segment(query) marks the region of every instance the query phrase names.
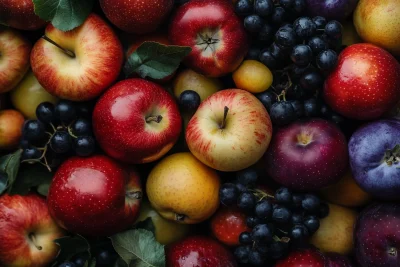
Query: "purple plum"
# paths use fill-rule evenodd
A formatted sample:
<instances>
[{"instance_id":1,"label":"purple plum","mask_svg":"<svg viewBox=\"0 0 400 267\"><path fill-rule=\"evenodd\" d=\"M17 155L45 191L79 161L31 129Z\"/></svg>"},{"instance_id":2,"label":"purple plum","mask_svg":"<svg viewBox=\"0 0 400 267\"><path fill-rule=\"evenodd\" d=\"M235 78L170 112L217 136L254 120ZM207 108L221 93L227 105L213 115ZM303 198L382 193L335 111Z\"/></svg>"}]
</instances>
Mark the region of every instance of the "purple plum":
<instances>
[{"instance_id":1,"label":"purple plum","mask_svg":"<svg viewBox=\"0 0 400 267\"><path fill-rule=\"evenodd\" d=\"M400 204L394 203L374 203L363 210L360 214L355 225L354 240L356 259L360 267L396 267L400 266Z\"/></svg>"},{"instance_id":2,"label":"purple plum","mask_svg":"<svg viewBox=\"0 0 400 267\"><path fill-rule=\"evenodd\" d=\"M349 16L354 10L359 0L306 0L307 6L308 11L310 16L322 16L329 20L343 20Z\"/></svg>"},{"instance_id":3,"label":"purple plum","mask_svg":"<svg viewBox=\"0 0 400 267\"><path fill-rule=\"evenodd\" d=\"M330 252L325 254L326 260L325 267L354 267L354 266L348 258L348 257L345 256L337 253Z\"/></svg>"},{"instance_id":4,"label":"purple plum","mask_svg":"<svg viewBox=\"0 0 400 267\"><path fill-rule=\"evenodd\" d=\"M400 120L394 119L384 119L366 124L353 133L349 142L349 153L351 170L356 181L365 191L378 198L389 200L395 200L400 199Z\"/></svg>"}]
</instances>

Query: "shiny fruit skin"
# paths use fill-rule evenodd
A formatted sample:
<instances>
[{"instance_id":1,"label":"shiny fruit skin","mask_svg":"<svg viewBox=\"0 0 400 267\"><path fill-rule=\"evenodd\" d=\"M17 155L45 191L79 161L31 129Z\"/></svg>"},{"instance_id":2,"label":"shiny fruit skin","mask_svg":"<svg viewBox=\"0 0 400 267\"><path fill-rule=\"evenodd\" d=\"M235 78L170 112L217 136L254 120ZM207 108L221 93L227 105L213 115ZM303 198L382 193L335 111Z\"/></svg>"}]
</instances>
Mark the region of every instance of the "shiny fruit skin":
<instances>
[{"instance_id":1,"label":"shiny fruit skin","mask_svg":"<svg viewBox=\"0 0 400 267\"><path fill-rule=\"evenodd\" d=\"M260 93L268 89L272 84L273 80L273 76L271 71L263 64L258 61L254 60L245 60L233 74L233 79L235 83L237 88L242 89L248 91L252 93Z\"/></svg>"},{"instance_id":2,"label":"shiny fruit skin","mask_svg":"<svg viewBox=\"0 0 400 267\"><path fill-rule=\"evenodd\" d=\"M0 17L2 22L11 27L22 30L36 30L45 26L46 22L38 17L34 11L34 5L32 0L0 0Z\"/></svg>"},{"instance_id":3,"label":"shiny fruit skin","mask_svg":"<svg viewBox=\"0 0 400 267\"><path fill-rule=\"evenodd\" d=\"M190 69L186 69L178 73L173 82L173 91L176 98L179 99L181 93L186 90L192 90L198 93L202 102L208 97L213 94L222 89L223 87L222 83L216 78L207 77L194 71Z\"/></svg>"},{"instance_id":4,"label":"shiny fruit skin","mask_svg":"<svg viewBox=\"0 0 400 267\"><path fill-rule=\"evenodd\" d=\"M150 33L156 30L159 25L163 22L173 7L174 0L148 0L144 1L140 0L100 0L100 4L103 11L110 21L119 28L126 32L140 34Z\"/></svg>"},{"instance_id":5,"label":"shiny fruit skin","mask_svg":"<svg viewBox=\"0 0 400 267\"><path fill-rule=\"evenodd\" d=\"M172 19L169 30L169 38L173 44L183 46L191 46L192 52L184 59L184 63L193 70L204 75L212 77L219 77L234 71L239 66L247 52L248 46L247 36L242 22L235 13L233 7L228 1L212 0L193 0L178 8ZM208 38L215 38L217 43L213 43L209 45L205 44L201 36ZM223 45L220 45L221 42L218 38L222 38Z\"/></svg>"},{"instance_id":6,"label":"shiny fruit skin","mask_svg":"<svg viewBox=\"0 0 400 267\"><path fill-rule=\"evenodd\" d=\"M217 241L205 236L192 236L171 245L166 248L166 266L169 267L218 267L236 267L237 264L231 252Z\"/></svg>"},{"instance_id":7,"label":"shiny fruit skin","mask_svg":"<svg viewBox=\"0 0 400 267\"><path fill-rule=\"evenodd\" d=\"M152 207L148 201L143 201L141 204L140 214L138 219L137 219L136 223L146 220L147 218L151 218L152 223L154 224L155 230L155 237L157 241L163 245L171 244L183 239L189 234L191 229L191 225L187 224L180 224L170 220L164 218Z\"/></svg>"},{"instance_id":8,"label":"shiny fruit skin","mask_svg":"<svg viewBox=\"0 0 400 267\"><path fill-rule=\"evenodd\" d=\"M339 253L343 255L347 255L351 253L353 249L353 241L354 225L356 221L358 213L351 209L332 204L329 204L329 215L326 217L320 220L320 226L316 233L314 233L309 242L324 252L334 252Z\"/></svg>"},{"instance_id":9,"label":"shiny fruit skin","mask_svg":"<svg viewBox=\"0 0 400 267\"><path fill-rule=\"evenodd\" d=\"M362 189L356 182L354 178L350 169L349 169L338 182L326 188L322 189L320 193L325 200L334 204L341 205L347 207L359 207L364 206L367 202L371 200L371 196Z\"/></svg>"},{"instance_id":10,"label":"shiny fruit skin","mask_svg":"<svg viewBox=\"0 0 400 267\"><path fill-rule=\"evenodd\" d=\"M57 47L42 38L36 42L32 50L31 57L31 62L32 70L41 85L50 93L60 98L75 101L84 101L92 99L98 96L112 84L117 78L120 72L123 61L123 52L121 43L111 27L101 18L97 14L91 13L82 25L68 32L64 32L55 28L51 23L45 28L45 35L62 46L75 52L75 58L70 57Z\"/></svg>"},{"instance_id":11,"label":"shiny fruit skin","mask_svg":"<svg viewBox=\"0 0 400 267\"><path fill-rule=\"evenodd\" d=\"M0 150L4 149L7 150L11 150L17 147L21 138L22 134L22 127L24 123L25 119L21 113L15 110L2 110L0 113Z\"/></svg>"},{"instance_id":12,"label":"shiny fruit skin","mask_svg":"<svg viewBox=\"0 0 400 267\"><path fill-rule=\"evenodd\" d=\"M333 110L348 118L363 120L369 120L376 119L395 106L400 98L400 63L391 55L386 51L378 47L371 44L362 43L352 45L343 50L340 55L337 66L325 81L323 95L326 102Z\"/></svg>"},{"instance_id":13,"label":"shiny fruit skin","mask_svg":"<svg viewBox=\"0 0 400 267\"><path fill-rule=\"evenodd\" d=\"M318 190L337 182L348 168L348 155L346 138L337 126L330 122L320 119L307 119L307 120L295 122L283 128L278 129L274 134L270 145L266 154L266 163L267 173L278 183L296 190ZM289 169L285 166L291 166Z\"/></svg>"},{"instance_id":14,"label":"shiny fruit skin","mask_svg":"<svg viewBox=\"0 0 400 267\"><path fill-rule=\"evenodd\" d=\"M358 217L355 227L354 239L355 247L355 254L359 267L368 267L372 266L377 267L389 267L400 266L400 254L398 253L400 250L400 205L397 203L374 203L364 209Z\"/></svg>"},{"instance_id":15,"label":"shiny fruit skin","mask_svg":"<svg viewBox=\"0 0 400 267\"><path fill-rule=\"evenodd\" d=\"M5 29L0 28L0 94L10 91L13 88L20 82L29 68L29 58L31 51L31 44L17 31L10 28L9 29L5 28Z\"/></svg>"},{"instance_id":16,"label":"shiny fruit skin","mask_svg":"<svg viewBox=\"0 0 400 267\"><path fill-rule=\"evenodd\" d=\"M162 159L151 171L147 179L146 190L149 200L152 205L164 218L181 223L192 224L201 222L211 217L215 212L219 205L219 194L220 180L216 171L208 167L199 161L189 152L173 154ZM177 215L184 215L183 221L178 219Z\"/></svg>"},{"instance_id":17,"label":"shiny fruit skin","mask_svg":"<svg viewBox=\"0 0 400 267\"><path fill-rule=\"evenodd\" d=\"M108 236L119 232L133 225L139 215L140 199L132 198L125 194L132 192L140 192L141 196L140 179L135 172L126 170L120 165L113 160L105 156L100 155L96 155L91 157L85 158L74 157L64 161L55 174L49 189L49 193L47 199L50 213L60 226L72 232L90 236Z\"/></svg>"},{"instance_id":18,"label":"shiny fruit skin","mask_svg":"<svg viewBox=\"0 0 400 267\"><path fill-rule=\"evenodd\" d=\"M94 133L99 144L106 153L112 157L121 161L129 163L146 163L154 161L160 158L168 152L176 142L181 131L181 117L177 106L174 100L164 88L157 84L143 79L135 78L122 81L111 87L100 99L96 104L93 114L93 125ZM162 115L160 122L145 122L148 117Z\"/></svg>"},{"instance_id":19,"label":"shiny fruit skin","mask_svg":"<svg viewBox=\"0 0 400 267\"><path fill-rule=\"evenodd\" d=\"M353 14L353 19L355 27L358 33L364 41L381 47L396 55L400 55L400 20L398 19L400 16L400 3L396 0L360 0Z\"/></svg>"},{"instance_id":20,"label":"shiny fruit skin","mask_svg":"<svg viewBox=\"0 0 400 267\"><path fill-rule=\"evenodd\" d=\"M251 232L251 230L246 224L246 215L242 211L235 207L221 207L213 216L211 219L211 226L212 232L217 239L222 243L229 246L235 246L239 245L239 235L244 231Z\"/></svg>"},{"instance_id":21,"label":"shiny fruit skin","mask_svg":"<svg viewBox=\"0 0 400 267\"><path fill-rule=\"evenodd\" d=\"M39 104L43 102L49 102L55 104L58 100L58 98L48 93L39 83L34 75L32 71L29 71L18 85L10 92L10 96L12 104L17 109L28 119L36 119L36 109Z\"/></svg>"},{"instance_id":22,"label":"shiny fruit skin","mask_svg":"<svg viewBox=\"0 0 400 267\"><path fill-rule=\"evenodd\" d=\"M48 266L56 257L59 251L59 247L53 240L63 237L65 233L55 222L50 215L44 198L36 194L31 193L24 196L3 194L0 198L0 226L2 230L0 233L1 242L0 243L0 266L7 266L30 267L44 266ZM38 245L42 246L42 250L38 250L29 239L30 232L34 234Z\"/></svg>"},{"instance_id":23,"label":"shiny fruit skin","mask_svg":"<svg viewBox=\"0 0 400 267\"><path fill-rule=\"evenodd\" d=\"M289 255L284 259L280 260L276 263L275 267L325 267L325 259L322 253L315 249L302 249L298 250L295 250L289 253Z\"/></svg>"}]
</instances>

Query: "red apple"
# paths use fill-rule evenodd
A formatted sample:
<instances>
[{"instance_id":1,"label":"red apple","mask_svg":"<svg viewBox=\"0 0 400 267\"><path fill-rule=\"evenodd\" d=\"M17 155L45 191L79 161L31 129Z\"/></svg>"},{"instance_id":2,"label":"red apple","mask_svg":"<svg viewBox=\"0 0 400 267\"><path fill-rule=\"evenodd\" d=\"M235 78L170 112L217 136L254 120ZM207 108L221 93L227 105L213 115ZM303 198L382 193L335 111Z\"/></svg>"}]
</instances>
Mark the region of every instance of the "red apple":
<instances>
[{"instance_id":1,"label":"red apple","mask_svg":"<svg viewBox=\"0 0 400 267\"><path fill-rule=\"evenodd\" d=\"M102 149L110 156L124 162L133 163L146 163L154 161L160 158L168 152L176 142L181 131L181 117L177 106L172 96L160 86L155 83L141 79L134 79L123 80L112 87L100 98L95 107L93 115L93 126L95 135L98 142Z\"/></svg>"},{"instance_id":2,"label":"red apple","mask_svg":"<svg viewBox=\"0 0 400 267\"><path fill-rule=\"evenodd\" d=\"M147 1L139 0L100 0L100 4L103 11L109 20L119 28L127 32L141 34L149 33L155 31L158 27L167 17L173 6L174 0L145 0Z\"/></svg>"},{"instance_id":3,"label":"red apple","mask_svg":"<svg viewBox=\"0 0 400 267\"><path fill-rule=\"evenodd\" d=\"M320 119L307 119L309 120L299 121L277 130L274 134L269 148L266 154L266 168L269 176L273 178L278 183L296 190L318 190L336 182L341 178L347 169L348 165L348 159L347 142L345 137L339 129L333 123Z\"/></svg>"},{"instance_id":4,"label":"red apple","mask_svg":"<svg viewBox=\"0 0 400 267\"><path fill-rule=\"evenodd\" d=\"M113 160L105 156L99 155L86 158L74 157L67 160L61 165L55 174L49 189L48 202L50 213L59 225L72 232L84 235L93 236L108 236L124 230L133 225L139 214L142 192L140 179L136 172L130 169L124 168Z\"/></svg>"},{"instance_id":5,"label":"red apple","mask_svg":"<svg viewBox=\"0 0 400 267\"><path fill-rule=\"evenodd\" d=\"M29 194L25 196L4 194L0 198L0 258L0 266L22 266L27 267L48 266L55 258L59 250L59 246L53 240L64 236L64 232L54 221L51 217L48 210L45 199L35 194Z\"/></svg>"},{"instance_id":6,"label":"red apple","mask_svg":"<svg viewBox=\"0 0 400 267\"><path fill-rule=\"evenodd\" d=\"M235 206L231 207L225 207L221 206L213 216L211 219L211 226L212 232L217 239L221 242L227 245L234 246L239 245L239 235L244 231L251 232L251 230L246 224L246 214L245 214Z\"/></svg>"},{"instance_id":7,"label":"red apple","mask_svg":"<svg viewBox=\"0 0 400 267\"><path fill-rule=\"evenodd\" d=\"M22 79L29 68L29 58L31 50L31 46L29 42L20 34L15 30L4 28L6 29L0 28L0 94L9 91L15 87ZM1 0L0 1L1 6Z\"/></svg>"},{"instance_id":8,"label":"red apple","mask_svg":"<svg viewBox=\"0 0 400 267\"><path fill-rule=\"evenodd\" d=\"M317 250L312 248L307 248L309 249L305 249L295 250L289 253L289 255L284 259L280 260L276 263L275 267L326 267L325 262L325 258L323 254Z\"/></svg>"},{"instance_id":9,"label":"red apple","mask_svg":"<svg viewBox=\"0 0 400 267\"><path fill-rule=\"evenodd\" d=\"M371 44L362 43L352 45L343 50L340 54L337 67L328 77L325 82L323 94L326 102L332 109L346 117L355 119L366 120L376 119L393 108L400 99L400 65L393 56L383 49Z\"/></svg>"},{"instance_id":10,"label":"red apple","mask_svg":"<svg viewBox=\"0 0 400 267\"><path fill-rule=\"evenodd\" d=\"M272 126L270 118L265 108L259 100L252 94L244 90L236 89L227 89L215 93L203 101L190 121L186 130L186 141L191 152L196 157L202 162L212 168L222 171L236 171L244 169L254 164L263 156L269 145L272 133Z\"/></svg>"},{"instance_id":11,"label":"red apple","mask_svg":"<svg viewBox=\"0 0 400 267\"><path fill-rule=\"evenodd\" d=\"M169 33L169 37L173 44L183 46L189 46L193 49L184 61L190 68L202 74L215 77L222 76L234 71L240 64L247 52L248 46L247 36L242 22L235 13L233 6L229 1L213 0L192 0L178 9L170 25Z\"/></svg>"},{"instance_id":12,"label":"red apple","mask_svg":"<svg viewBox=\"0 0 400 267\"><path fill-rule=\"evenodd\" d=\"M22 114L18 111L9 109L10 110L1 110L0 113L0 150L12 150L18 147L22 134L22 127L25 120Z\"/></svg>"},{"instance_id":13,"label":"red apple","mask_svg":"<svg viewBox=\"0 0 400 267\"><path fill-rule=\"evenodd\" d=\"M166 247L166 266L169 267L216 267L214 266L223 267L236 267L237 264L233 255L230 251L218 242L206 236L191 236Z\"/></svg>"},{"instance_id":14,"label":"red apple","mask_svg":"<svg viewBox=\"0 0 400 267\"><path fill-rule=\"evenodd\" d=\"M355 245L355 253L357 261L360 267L396 266L400 266L400 205L397 203L374 203L363 210L358 217L355 227L354 241Z\"/></svg>"},{"instance_id":15,"label":"red apple","mask_svg":"<svg viewBox=\"0 0 400 267\"><path fill-rule=\"evenodd\" d=\"M83 101L92 99L98 96L116 80L120 72L123 60L123 52L121 43L112 29L105 21L95 14L91 14L82 25L70 31L66 32L56 29L53 25L49 24L46 28L45 35L58 45L62 47L62 49L42 38L34 45L31 55L31 63L32 69L39 83L50 93L60 98L76 101Z\"/></svg>"},{"instance_id":16,"label":"red apple","mask_svg":"<svg viewBox=\"0 0 400 267\"><path fill-rule=\"evenodd\" d=\"M11 27L22 30L36 30L44 26L46 22L37 16L34 11L34 5L32 0L0 0L0 23L3 23Z\"/></svg>"}]
</instances>

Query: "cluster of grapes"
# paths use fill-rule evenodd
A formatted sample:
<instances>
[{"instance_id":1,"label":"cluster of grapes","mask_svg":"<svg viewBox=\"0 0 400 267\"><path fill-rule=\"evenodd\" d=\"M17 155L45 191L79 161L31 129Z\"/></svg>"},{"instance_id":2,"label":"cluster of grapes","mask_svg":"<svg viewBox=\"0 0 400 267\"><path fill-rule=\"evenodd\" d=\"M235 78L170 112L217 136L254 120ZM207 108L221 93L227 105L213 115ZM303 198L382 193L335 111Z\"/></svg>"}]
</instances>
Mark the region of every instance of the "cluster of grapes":
<instances>
[{"instance_id":1,"label":"cluster of grapes","mask_svg":"<svg viewBox=\"0 0 400 267\"><path fill-rule=\"evenodd\" d=\"M66 100L61 100L55 105L48 102L44 102L39 105L36 110L37 120L28 120L23 124L21 146L23 150L21 158L22 162L35 163L40 163L46 166L50 170L61 164L62 159L69 155L73 152L77 155L83 157L93 155L95 148L95 141L92 130L91 121L91 112L90 104L86 103L76 103Z\"/></svg>"},{"instance_id":2,"label":"cluster of grapes","mask_svg":"<svg viewBox=\"0 0 400 267\"><path fill-rule=\"evenodd\" d=\"M300 247L306 244L306 240L317 231L320 225L320 219L326 217L329 212L329 206L321 201L316 195L303 193L295 193L284 187L277 190L273 196L266 192L255 187L258 177L257 171L251 169L247 169L237 173L236 183L224 183L220 190L220 200L223 205L236 205L246 213L246 223L248 227L252 229L251 232L244 232L240 234L239 239L240 245L235 250L235 255L239 263L244 264L249 264L253 266L262 266L269 260L277 260L282 258L293 248Z\"/></svg>"}]
</instances>

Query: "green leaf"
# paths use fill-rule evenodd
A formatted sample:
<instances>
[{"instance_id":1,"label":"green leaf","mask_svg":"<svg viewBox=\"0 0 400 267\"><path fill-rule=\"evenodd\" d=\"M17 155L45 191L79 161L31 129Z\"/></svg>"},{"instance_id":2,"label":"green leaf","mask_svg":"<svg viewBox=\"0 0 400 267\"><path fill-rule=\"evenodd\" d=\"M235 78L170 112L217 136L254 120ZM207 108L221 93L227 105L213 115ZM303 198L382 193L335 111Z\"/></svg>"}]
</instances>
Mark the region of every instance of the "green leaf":
<instances>
[{"instance_id":1,"label":"green leaf","mask_svg":"<svg viewBox=\"0 0 400 267\"><path fill-rule=\"evenodd\" d=\"M138 267L161 267L165 266L165 255L164 246L157 242L153 233L147 230L143 229L134 229L122 232L110 237L114 248L121 257L129 267L133 266Z\"/></svg>"},{"instance_id":2,"label":"green leaf","mask_svg":"<svg viewBox=\"0 0 400 267\"><path fill-rule=\"evenodd\" d=\"M90 262L88 267L96 267L96 259L94 258L92 258Z\"/></svg>"},{"instance_id":3,"label":"green leaf","mask_svg":"<svg viewBox=\"0 0 400 267\"><path fill-rule=\"evenodd\" d=\"M38 164L29 165L25 163L20 170L13 185L9 189L9 193L13 195L14 194L25 195L30 192L32 188L39 186L45 185L49 185L52 179L53 174L47 170L47 168L42 165ZM45 192L41 187L42 193Z\"/></svg>"},{"instance_id":4,"label":"green leaf","mask_svg":"<svg viewBox=\"0 0 400 267\"><path fill-rule=\"evenodd\" d=\"M2 194L6 189L11 187L13 184L17 176L19 170L21 154L22 154L22 150L18 150L14 152L14 153L6 155L0 158L0 171L2 174L2 179L0 179L0 194ZM2 184L5 183L5 185Z\"/></svg>"},{"instance_id":5,"label":"green leaf","mask_svg":"<svg viewBox=\"0 0 400 267\"><path fill-rule=\"evenodd\" d=\"M154 42L150 42L146 41L137 48L129 57L124 67L124 74L128 77L134 73L138 74L142 78L149 77L155 79L162 79L172 74L179 66L181 62L192 50L190 47L182 46L169 46Z\"/></svg>"},{"instance_id":6,"label":"green leaf","mask_svg":"<svg viewBox=\"0 0 400 267\"><path fill-rule=\"evenodd\" d=\"M74 256L81 253L88 253L90 259L91 256L90 251L90 246L88 242L85 238L80 235L76 234L78 235L64 237L54 240L55 243L60 246L60 250L57 256L57 260L56 260L55 264L64 262L69 260Z\"/></svg>"},{"instance_id":7,"label":"green leaf","mask_svg":"<svg viewBox=\"0 0 400 267\"><path fill-rule=\"evenodd\" d=\"M155 234L155 227L151 217L149 217L144 220L139 222L135 225L135 228L140 229L144 229L149 231Z\"/></svg>"},{"instance_id":8,"label":"green leaf","mask_svg":"<svg viewBox=\"0 0 400 267\"><path fill-rule=\"evenodd\" d=\"M41 18L46 21L50 21L53 26L63 31L68 31L73 29L81 25L86 19L89 15L93 7L95 0L33 0L35 13Z\"/></svg>"},{"instance_id":9,"label":"green leaf","mask_svg":"<svg viewBox=\"0 0 400 267\"><path fill-rule=\"evenodd\" d=\"M40 184L37 188L37 192L41 195L47 197L49 189L51 182L50 180L49 182L47 182Z\"/></svg>"},{"instance_id":10,"label":"green leaf","mask_svg":"<svg viewBox=\"0 0 400 267\"><path fill-rule=\"evenodd\" d=\"M118 258L113 267L129 267L125 261L121 258Z\"/></svg>"}]
</instances>

